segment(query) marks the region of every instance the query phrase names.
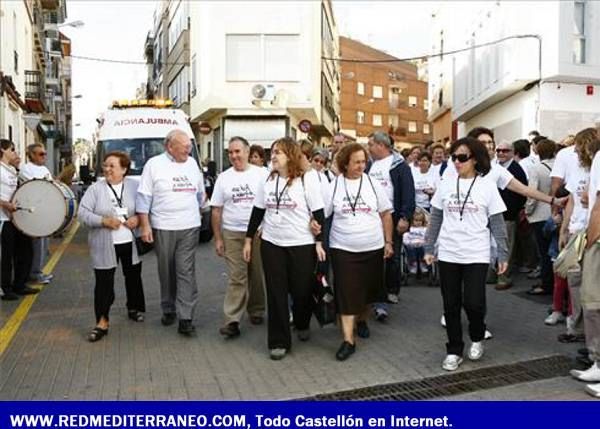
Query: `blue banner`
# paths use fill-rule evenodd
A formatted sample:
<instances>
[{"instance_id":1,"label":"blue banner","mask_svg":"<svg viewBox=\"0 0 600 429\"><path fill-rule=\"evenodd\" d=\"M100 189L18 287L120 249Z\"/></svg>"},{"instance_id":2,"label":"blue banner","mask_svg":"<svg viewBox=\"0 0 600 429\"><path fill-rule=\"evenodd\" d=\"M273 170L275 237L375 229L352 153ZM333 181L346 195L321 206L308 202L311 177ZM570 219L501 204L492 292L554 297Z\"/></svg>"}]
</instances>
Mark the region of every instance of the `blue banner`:
<instances>
[{"instance_id":1,"label":"blue banner","mask_svg":"<svg viewBox=\"0 0 600 429\"><path fill-rule=\"evenodd\" d=\"M118 429L172 428L259 429L318 428L368 429L373 428L444 428L449 427L457 429L503 428L562 428L583 425L597 427L600 414L600 403L595 401L585 402L412 402L166 402L36 402L0 402L0 429L41 428L95 428Z\"/></svg>"}]
</instances>

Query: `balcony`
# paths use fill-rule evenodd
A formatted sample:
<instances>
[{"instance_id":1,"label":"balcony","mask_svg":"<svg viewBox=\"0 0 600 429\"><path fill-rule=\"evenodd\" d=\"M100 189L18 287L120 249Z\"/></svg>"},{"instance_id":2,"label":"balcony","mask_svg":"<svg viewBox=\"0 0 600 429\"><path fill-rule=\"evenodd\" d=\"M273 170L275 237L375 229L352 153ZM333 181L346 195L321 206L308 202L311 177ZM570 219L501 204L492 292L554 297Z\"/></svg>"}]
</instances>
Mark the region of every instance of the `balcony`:
<instances>
[{"instance_id":1,"label":"balcony","mask_svg":"<svg viewBox=\"0 0 600 429\"><path fill-rule=\"evenodd\" d=\"M60 4L60 0L40 0L41 5L44 10L56 10Z\"/></svg>"},{"instance_id":2,"label":"balcony","mask_svg":"<svg viewBox=\"0 0 600 429\"><path fill-rule=\"evenodd\" d=\"M43 100L44 89L40 71L25 70L25 103L29 112L42 113L45 109Z\"/></svg>"},{"instance_id":3,"label":"balcony","mask_svg":"<svg viewBox=\"0 0 600 429\"><path fill-rule=\"evenodd\" d=\"M61 40L47 38L46 41L46 51L47 49L49 55L52 56L58 57L62 57L62 45L60 41Z\"/></svg>"},{"instance_id":4,"label":"balcony","mask_svg":"<svg viewBox=\"0 0 600 429\"><path fill-rule=\"evenodd\" d=\"M59 22L58 13L56 12L47 12L49 13L44 13L43 17L44 25L44 30L52 30L57 31Z\"/></svg>"}]
</instances>

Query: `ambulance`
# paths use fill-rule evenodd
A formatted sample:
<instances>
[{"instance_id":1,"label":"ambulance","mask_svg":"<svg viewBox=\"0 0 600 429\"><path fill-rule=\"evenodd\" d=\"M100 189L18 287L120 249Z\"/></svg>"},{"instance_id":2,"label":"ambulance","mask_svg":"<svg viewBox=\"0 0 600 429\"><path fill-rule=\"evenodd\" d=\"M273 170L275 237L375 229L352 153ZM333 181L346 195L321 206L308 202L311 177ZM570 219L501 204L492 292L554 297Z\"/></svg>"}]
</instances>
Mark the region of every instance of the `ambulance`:
<instances>
[{"instance_id":1,"label":"ambulance","mask_svg":"<svg viewBox=\"0 0 600 429\"><path fill-rule=\"evenodd\" d=\"M169 132L175 129L179 129L185 132L192 141L192 157L202 169L199 159L197 146L187 116L182 110L174 109L172 101L168 100L156 99L158 100L129 100L115 101L111 108L97 119L98 125L96 151L96 172L97 176L102 176L102 161L106 153L113 151L122 151L127 153L132 161L128 175L139 178L144 166L149 159L164 152L164 139ZM212 232L210 226L210 209L207 200L202 210L201 242L209 241L212 237Z\"/></svg>"}]
</instances>

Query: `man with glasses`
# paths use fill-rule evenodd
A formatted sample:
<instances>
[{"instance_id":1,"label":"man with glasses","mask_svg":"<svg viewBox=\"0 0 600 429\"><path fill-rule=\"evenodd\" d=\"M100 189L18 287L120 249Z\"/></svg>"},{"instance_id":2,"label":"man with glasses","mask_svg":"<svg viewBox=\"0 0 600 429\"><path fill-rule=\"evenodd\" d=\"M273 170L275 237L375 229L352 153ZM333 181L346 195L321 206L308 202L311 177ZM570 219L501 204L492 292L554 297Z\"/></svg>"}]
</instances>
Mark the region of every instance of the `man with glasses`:
<instances>
[{"instance_id":1,"label":"man with glasses","mask_svg":"<svg viewBox=\"0 0 600 429\"><path fill-rule=\"evenodd\" d=\"M47 153L43 144L39 143L35 143L27 146L27 155L29 162L22 166L19 172L19 180L23 182L35 179L42 179L51 180L52 176L49 170L46 166L47 157ZM49 248L49 237L38 238L33 240L33 256L30 275L30 281L42 284L48 284L53 278L53 274L43 274L43 268L48 258Z\"/></svg>"}]
</instances>

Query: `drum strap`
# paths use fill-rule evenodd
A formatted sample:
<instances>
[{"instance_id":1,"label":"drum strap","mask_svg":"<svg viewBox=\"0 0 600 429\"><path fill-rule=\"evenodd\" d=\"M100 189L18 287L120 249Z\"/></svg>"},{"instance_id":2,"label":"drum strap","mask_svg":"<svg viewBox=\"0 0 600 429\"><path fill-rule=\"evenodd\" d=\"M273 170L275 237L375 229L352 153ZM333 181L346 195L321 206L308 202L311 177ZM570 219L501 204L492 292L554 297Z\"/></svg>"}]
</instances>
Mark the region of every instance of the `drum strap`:
<instances>
[{"instance_id":1,"label":"drum strap","mask_svg":"<svg viewBox=\"0 0 600 429\"><path fill-rule=\"evenodd\" d=\"M120 195L121 193L120 198L117 194L115 190L111 184L109 183L107 183L107 184L115 197L120 208L121 207L122 209L122 202L124 186L124 183L122 183L122 184Z\"/></svg>"}]
</instances>

